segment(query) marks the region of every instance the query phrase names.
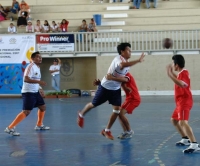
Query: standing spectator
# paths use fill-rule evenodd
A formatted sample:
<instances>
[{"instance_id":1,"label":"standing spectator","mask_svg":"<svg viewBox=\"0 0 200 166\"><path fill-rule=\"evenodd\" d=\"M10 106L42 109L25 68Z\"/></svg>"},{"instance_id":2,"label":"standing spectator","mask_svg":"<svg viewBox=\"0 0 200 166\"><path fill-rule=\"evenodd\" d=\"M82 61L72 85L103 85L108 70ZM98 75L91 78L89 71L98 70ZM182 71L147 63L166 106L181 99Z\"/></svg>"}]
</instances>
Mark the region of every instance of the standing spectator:
<instances>
[{"instance_id":1,"label":"standing spectator","mask_svg":"<svg viewBox=\"0 0 200 166\"><path fill-rule=\"evenodd\" d=\"M79 28L79 32L87 32L87 25L86 20L82 20L82 23ZM80 34L80 41L82 41L83 34ZM78 37L78 39L79 39L79 38Z\"/></svg>"},{"instance_id":2,"label":"standing spectator","mask_svg":"<svg viewBox=\"0 0 200 166\"><path fill-rule=\"evenodd\" d=\"M22 5L26 5L25 6L29 13L30 13L30 8L28 4L23 0L22 0L20 6L20 10L22 7Z\"/></svg>"},{"instance_id":3,"label":"standing spectator","mask_svg":"<svg viewBox=\"0 0 200 166\"><path fill-rule=\"evenodd\" d=\"M11 9L10 10L11 12L15 14L19 12L20 8L19 2L15 0L13 0Z\"/></svg>"},{"instance_id":4,"label":"standing spectator","mask_svg":"<svg viewBox=\"0 0 200 166\"><path fill-rule=\"evenodd\" d=\"M29 19L28 24L26 27L26 32L29 33L34 33L34 26L33 26L31 21Z\"/></svg>"},{"instance_id":5,"label":"standing spectator","mask_svg":"<svg viewBox=\"0 0 200 166\"><path fill-rule=\"evenodd\" d=\"M157 0L150 0L146 0L146 6L149 10L150 6L150 2L149 4L150 1L153 2L154 2L154 8L158 7L157 6Z\"/></svg>"},{"instance_id":6,"label":"standing spectator","mask_svg":"<svg viewBox=\"0 0 200 166\"><path fill-rule=\"evenodd\" d=\"M68 26L69 22L65 19L63 19L59 26L61 32L67 32L68 30Z\"/></svg>"},{"instance_id":7,"label":"standing spectator","mask_svg":"<svg viewBox=\"0 0 200 166\"><path fill-rule=\"evenodd\" d=\"M58 57L57 59L54 59L53 63L54 64L50 66L49 70L52 76L52 87L58 92L60 92L60 73L61 61Z\"/></svg>"},{"instance_id":8,"label":"standing spectator","mask_svg":"<svg viewBox=\"0 0 200 166\"><path fill-rule=\"evenodd\" d=\"M17 26L26 26L27 24L27 19L29 15L29 13L25 6L26 5L22 5L22 8L19 12L19 16L17 22Z\"/></svg>"},{"instance_id":9,"label":"standing spectator","mask_svg":"<svg viewBox=\"0 0 200 166\"><path fill-rule=\"evenodd\" d=\"M88 32L97 32L96 25L96 24L93 18L92 18L88 26Z\"/></svg>"},{"instance_id":10,"label":"standing spectator","mask_svg":"<svg viewBox=\"0 0 200 166\"><path fill-rule=\"evenodd\" d=\"M58 27L56 23L54 22L56 21L52 21L52 25L50 27L51 31L54 32L58 32Z\"/></svg>"},{"instance_id":11,"label":"standing spectator","mask_svg":"<svg viewBox=\"0 0 200 166\"><path fill-rule=\"evenodd\" d=\"M40 20L37 20L36 24L34 28L36 33L41 33L42 31L42 27L40 23Z\"/></svg>"},{"instance_id":12,"label":"standing spectator","mask_svg":"<svg viewBox=\"0 0 200 166\"><path fill-rule=\"evenodd\" d=\"M50 26L47 20L45 20L44 23L43 27L43 31L44 33L48 33L50 30Z\"/></svg>"},{"instance_id":13,"label":"standing spectator","mask_svg":"<svg viewBox=\"0 0 200 166\"><path fill-rule=\"evenodd\" d=\"M16 28L13 23L10 23L9 27L8 28L8 33L12 34L15 33L16 33Z\"/></svg>"}]
</instances>

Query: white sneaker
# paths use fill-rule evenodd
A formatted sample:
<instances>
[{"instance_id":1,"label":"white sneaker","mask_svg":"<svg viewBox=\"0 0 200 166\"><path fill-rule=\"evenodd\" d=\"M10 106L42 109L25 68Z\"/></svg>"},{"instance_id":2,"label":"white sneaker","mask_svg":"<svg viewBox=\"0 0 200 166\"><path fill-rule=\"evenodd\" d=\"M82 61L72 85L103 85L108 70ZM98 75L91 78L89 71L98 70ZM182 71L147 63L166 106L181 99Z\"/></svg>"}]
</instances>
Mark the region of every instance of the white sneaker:
<instances>
[{"instance_id":1,"label":"white sneaker","mask_svg":"<svg viewBox=\"0 0 200 166\"><path fill-rule=\"evenodd\" d=\"M17 132L16 133L15 128L10 129L7 127L4 131L9 134L10 134L14 136L19 136L21 134Z\"/></svg>"},{"instance_id":2,"label":"white sneaker","mask_svg":"<svg viewBox=\"0 0 200 166\"><path fill-rule=\"evenodd\" d=\"M192 153L196 151L200 151L200 149L199 144L195 143L191 143L189 147L184 150L183 149L183 153Z\"/></svg>"},{"instance_id":3,"label":"white sneaker","mask_svg":"<svg viewBox=\"0 0 200 166\"><path fill-rule=\"evenodd\" d=\"M180 141L176 142L176 146L189 146L190 144L190 140L188 139L181 139Z\"/></svg>"},{"instance_id":4,"label":"white sneaker","mask_svg":"<svg viewBox=\"0 0 200 166\"><path fill-rule=\"evenodd\" d=\"M49 130L50 128L50 127L42 125L43 126L35 126L35 128L33 129L38 130Z\"/></svg>"},{"instance_id":5,"label":"white sneaker","mask_svg":"<svg viewBox=\"0 0 200 166\"><path fill-rule=\"evenodd\" d=\"M130 132L125 132L121 133L118 137L119 139L123 139L132 138L132 135L135 133L131 130Z\"/></svg>"}]
</instances>

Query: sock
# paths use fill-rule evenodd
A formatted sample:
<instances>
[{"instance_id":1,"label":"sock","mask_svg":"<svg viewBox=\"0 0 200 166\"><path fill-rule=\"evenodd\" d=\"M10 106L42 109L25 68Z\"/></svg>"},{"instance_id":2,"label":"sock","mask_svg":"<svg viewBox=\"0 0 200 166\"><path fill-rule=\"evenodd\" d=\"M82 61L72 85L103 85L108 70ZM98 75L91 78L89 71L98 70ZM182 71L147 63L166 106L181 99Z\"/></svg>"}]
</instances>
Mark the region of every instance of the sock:
<instances>
[{"instance_id":1,"label":"sock","mask_svg":"<svg viewBox=\"0 0 200 166\"><path fill-rule=\"evenodd\" d=\"M38 117L37 126L42 126L43 118L44 120L45 111L42 111L38 110Z\"/></svg>"},{"instance_id":2,"label":"sock","mask_svg":"<svg viewBox=\"0 0 200 166\"><path fill-rule=\"evenodd\" d=\"M183 139L190 139L186 136L185 136L183 137L181 138Z\"/></svg>"},{"instance_id":3,"label":"sock","mask_svg":"<svg viewBox=\"0 0 200 166\"><path fill-rule=\"evenodd\" d=\"M25 117L26 119L26 116L24 112L20 112L22 113L19 113L12 123L7 127L10 129L14 128L17 124L19 124Z\"/></svg>"},{"instance_id":4,"label":"sock","mask_svg":"<svg viewBox=\"0 0 200 166\"><path fill-rule=\"evenodd\" d=\"M83 115L79 113L79 115L82 119L83 117Z\"/></svg>"},{"instance_id":5,"label":"sock","mask_svg":"<svg viewBox=\"0 0 200 166\"><path fill-rule=\"evenodd\" d=\"M106 128L105 131L107 132L111 130Z\"/></svg>"}]
</instances>

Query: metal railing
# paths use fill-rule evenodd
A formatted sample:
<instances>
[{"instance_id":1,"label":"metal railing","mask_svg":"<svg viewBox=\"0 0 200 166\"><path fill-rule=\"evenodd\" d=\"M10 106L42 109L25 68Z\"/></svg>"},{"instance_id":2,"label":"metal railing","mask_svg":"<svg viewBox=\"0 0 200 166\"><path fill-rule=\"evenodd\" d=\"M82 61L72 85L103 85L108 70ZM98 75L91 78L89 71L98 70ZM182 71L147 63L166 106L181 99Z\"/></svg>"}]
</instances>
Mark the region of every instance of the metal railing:
<instances>
[{"instance_id":1,"label":"metal railing","mask_svg":"<svg viewBox=\"0 0 200 166\"><path fill-rule=\"evenodd\" d=\"M200 30L171 30L169 31L148 31L126 32L84 32L66 33L69 34L74 34L74 51L66 52L67 53L109 53L116 52L117 50L116 48L119 43L124 42L129 42L132 46L131 48L133 52L139 52L144 51L148 52L159 51L200 51ZM169 49L163 48L163 38L168 38L172 39L173 43L173 47ZM47 50L45 53L54 53Z\"/></svg>"}]
</instances>

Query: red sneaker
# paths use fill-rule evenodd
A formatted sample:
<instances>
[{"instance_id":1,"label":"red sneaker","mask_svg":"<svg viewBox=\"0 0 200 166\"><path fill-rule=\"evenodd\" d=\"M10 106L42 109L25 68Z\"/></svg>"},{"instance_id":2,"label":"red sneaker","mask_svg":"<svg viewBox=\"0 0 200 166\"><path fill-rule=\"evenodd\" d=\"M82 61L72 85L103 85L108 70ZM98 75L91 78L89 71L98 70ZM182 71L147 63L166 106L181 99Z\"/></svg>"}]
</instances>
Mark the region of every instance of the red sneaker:
<instances>
[{"instance_id":1,"label":"red sneaker","mask_svg":"<svg viewBox=\"0 0 200 166\"><path fill-rule=\"evenodd\" d=\"M111 131L107 131L103 130L101 132L102 135L109 139L114 140L114 138L111 133Z\"/></svg>"},{"instance_id":2,"label":"red sneaker","mask_svg":"<svg viewBox=\"0 0 200 166\"><path fill-rule=\"evenodd\" d=\"M79 127L83 128L84 124L84 118L80 117L79 112L78 113L77 123Z\"/></svg>"}]
</instances>

